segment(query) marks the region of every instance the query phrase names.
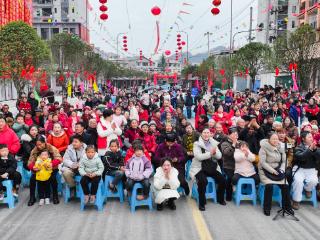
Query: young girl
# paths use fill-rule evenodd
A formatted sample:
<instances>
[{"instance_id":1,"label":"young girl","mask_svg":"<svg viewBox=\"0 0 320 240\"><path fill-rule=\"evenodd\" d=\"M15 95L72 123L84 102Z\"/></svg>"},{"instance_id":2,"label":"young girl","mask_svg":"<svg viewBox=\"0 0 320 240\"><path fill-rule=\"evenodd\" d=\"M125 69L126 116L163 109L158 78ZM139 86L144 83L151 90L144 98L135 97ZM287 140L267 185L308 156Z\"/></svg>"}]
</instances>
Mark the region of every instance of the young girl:
<instances>
[{"instance_id":1,"label":"young girl","mask_svg":"<svg viewBox=\"0 0 320 240\"><path fill-rule=\"evenodd\" d=\"M116 186L117 186L119 182L123 180L125 168L124 167L124 163L122 155L120 150L119 149L120 145L118 140L115 139L110 141L109 147L109 151L106 152L105 157L103 160L104 165L105 169L105 174L102 176L107 175L112 176L114 177L113 181L109 184L109 189L113 192L117 192Z\"/></svg>"},{"instance_id":2,"label":"young girl","mask_svg":"<svg viewBox=\"0 0 320 240\"><path fill-rule=\"evenodd\" d=\"M138 121L136 120L131 120L130 127L130 128L125 131L124 138L124 145L128 148L130 148L132 143L135 139L140 138L140 129L138 127Z\"/></svg>"},{"instance_id":3,"label":"young girl","mask_svg":"<svg viewBox=\"0 0 320 240\"><path fill-rule=\"evenodd\" d=\"M115 108L115 112L113 116L113 120L117 125L118 126L122 129L124 129L124 128L127 124L127 120L123 114L122 113L122 108L119 106Z\"/></svg>"},{"instance_id":4,"label":"young girl","mask_svg":"<svg viewBox=\"0 0 320 240\"><path fill-rule=\"evenodd\" d=\"M156 173L154 176L154 180L155 196L156 196L155 201L157 205L157 210L159 211L163 210L163 206L166 201L168 201L168 206L171 210L175 210L176 208L174 201L180 197L179 193L177 191L178 186L179 188L180 183L178 179L178 174L179 174L178 170L173 167L172 166L172 160L169 158L164 158L161 162L161 166L157 168Z\"/></svg>"},{"instance_id":5,"label":"young girl","mask_svg":"<svg viewBox=\"0 0 320 240\"><path fill-rule=\"evenodd\" d=\"M38 190L38 194L40 199L39 204L41 206L45 203L46 205L50 204L50 182L49 180L51 176L52 171L52 167L51 160L49 157L49 154L47 150L43 150L40 154L36 161L34 166L33 169L36 173L36 178Z\"/></svg>"},{"instance_id":6,"label":"young girl","mask_svg":"<svg viewBox=\"0 0 320 240\"><path fill-rule=\"evenodd\" d=\"M90 204L94 204L96 199L96 195L98 188L100 180L104 170L104 166L93 145L89 145L86 149L86 155L82 157L80 161L79 168L79 173L82 177L80 183L83 190L85 196L84 201L86 205L90 200ZM89 189L89 183L91 183L91 189Z\"/></svg>"},{"instance_id":7,"label":"young girl","mask_svg":"<svg viewBox=\"0 0 320 240\"><path fill-rule=\"evenodd\" d=\"M127 178L126 187L126 188L130 195L134 185L136 182L140 182L142 184L143 188L143 195L137 195L137 200L142 200L148 198L150 189L150 185L149 178L153 171L151 163L152 162L148 160L144 154L144 150L142 145L137 145L133 148L135 153L132 157L126 164L125 170L125 174Z\"/></svg>"},{"instance_id":8,"label":"young girl","mask_svg":"<svg viewBox=\"0 0 320 240\"><path fill-rule=\"evenodd\" d=\"M259 183L259 176L256 172L253 163L255 160L255 155L252 153L250 151L247 143L243 141L240 141L237 150L236 148L234 153L235 163L235 172L233 177L232 178L232 183L233 185L237 185L237 183L240 178L252 178L255 180L255 184L258 185Z\"/></svg>"}]
</instances>

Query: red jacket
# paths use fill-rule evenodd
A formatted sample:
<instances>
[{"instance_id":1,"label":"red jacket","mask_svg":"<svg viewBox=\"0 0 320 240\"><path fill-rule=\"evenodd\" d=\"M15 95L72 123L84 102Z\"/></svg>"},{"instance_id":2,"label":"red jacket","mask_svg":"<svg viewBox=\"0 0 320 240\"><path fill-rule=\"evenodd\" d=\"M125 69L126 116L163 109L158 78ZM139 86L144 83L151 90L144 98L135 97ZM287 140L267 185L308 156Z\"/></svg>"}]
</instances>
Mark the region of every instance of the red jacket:
<instances>
[{"instance_id":1,"label":"red jacket","mask_svg":"<svg viewBox=\"0 0 320 240\"><path fill-rule=\"evenodd\" d=\"M217 112L211 117L214 119L216 123L218 122L222 124L223 130L226 135L228 133L228 129L231 125L232 127L232 122L230 118L229 114L228 114L225 112L224 111L222 117L219 116L218 112Z\"/></svg>"},{"instance_id":2,"label":"red jacket","mask_svg":"<svg viewBox=\"0 0 320 240\"><path fill-rule=\"evenodd\" d=\"M125 165L127 163L130 158L131 160L131 158L134 154L134 152L133 147L130 147L127 151L124 161ZM145 147L144 148L144 153L147 158L147 159L151 161L151 157L149 153Z\"/></svg>"},{"instance_id":3,"label":"red jacket","mask_svg":"<svg viewBox=\"0 0 320 240\"><path fill-rule=\"evenodd\" d=\"M14 131L6 125L2 131L0 131L0 144L6 144L8 147L9 152L14 155L19 152L20 146L20 142L18 137Z\"/></svg>"},{"instance_id":4,"label":"red jacket","mask_svg":"<svg viewBox=\"0 0 320 240\"><path fill-rule=\"evenodd\" d=\"M25 102L21 101L19 104L18 108L20 109L18 110L31 111L31 106L29 102Z\"/></svg>"},{"instance_id":5,"label":"red jacket","mask_svg":"<svg viewBox=\"0 0 320 240\"><path fill-rule=\"evenodd\" d=\"M126 131L124 135L124 137L129 139L129 143L132 144L132 143L135 139L140 138L140 131L137 127L137 129L130 128L127 130Z\"/></svg>"},{"instance_id":6,"label":"red jacket","mask_svg":"<svg viewBox=\"0 0 320 240\"><path fill-rule=\"evenodd\" d=\"M139 112L139 120L140 122L145 121L147 121L148 123L149 115L147 110L143 110L145 111Z\"/></svg>"},{"instance_id":7,"label":"red jacket","mask_svg":"<svg viewBox=\"0 0 320 240\"><path fill-rule=\"evenodd\" d=\"M309 105L305 106L305 109L306 113L310 113L310 115L315 116L319 113L319 108L315 103L314 108L310 108Z\"/></svg>"},{"instance_id":8,"label":"red jacket","mask_svg":"<svg viewBox=\"0 0 320 240\"><path fill-rule=\"evenodd\" d=\"M143 141L144 146L148 152L154 153L157 147L156 140L155 136L153 134L145 133L141 132L140 135L140 137Z\"/></svg>"},{"instance_id":9,"label":"red jacket","mask_svg":"<svg viewBox=\"0 0 320 240\"><path fill-rule=\"evenodd\" d=\"M59 136L55 136L52 134L49 135L47 141L47 142L58 149L60 153L65 151L67 148L69 144L69 138L65 132Z\"/></svg>"},{"instance_id":10,"label":"red jacket","mask_svg":"<svg viewBox=\"0 0 320 240\"><path fill-rule=\"evenodd\" d=\"M161 119L156 117L157 116L152 116L151 120L155 122L156 124L156 129L159 131L165 130L163 129L165 128L161 121Z\"/></svg>"}]
</instances>

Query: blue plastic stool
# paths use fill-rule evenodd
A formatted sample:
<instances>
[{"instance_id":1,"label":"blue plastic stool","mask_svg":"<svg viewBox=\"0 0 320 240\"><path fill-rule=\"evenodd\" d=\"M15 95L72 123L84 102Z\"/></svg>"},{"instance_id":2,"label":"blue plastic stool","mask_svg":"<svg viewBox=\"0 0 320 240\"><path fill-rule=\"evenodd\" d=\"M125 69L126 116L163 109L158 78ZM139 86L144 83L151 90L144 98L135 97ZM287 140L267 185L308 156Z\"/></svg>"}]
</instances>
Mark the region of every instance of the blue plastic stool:
<instances>
[{"instance_id":1,"label":"blue plastic stool","mask_svg":"<svg viewBox=\"0 0 320 240\"><path fill-rule=\"evenodd\" d=\"M206 195L205 193L206 199L212 199L216 204L217 202L216 187L215 180L213 178L209 177L207 177L208 185L207 183L206 190ZM192 193L191 197L195 199L199 205L199 198L198 187L196 182L194 182L192 188Z\"/></svg>"},{"instance_id":2,"label":"blue plastic stool","mask_svg":"<svg viewBox=\"0 0 320 240\"><path fill-rule=\"evenodd\" d=\"M63 186L63 192L64 202L67 203L68 203L69 200L71 196L70 189L69 185L66 183L64 183ZM81 176L75 176L74 179L76 184L75 189L76 187L76 197L79 198L80 198L80 184Z\"/></svg>"},{"instance_id":3,"label":"blue plastic stool","mask_svg":"<svg viewBox=\"0 0 320 240\"><path fill-rule=\"evenodd\" d=\"M273 192L272 201L278 203L281 208L282 206L282 199L281 190L278 185L273 185ZM264 197L265 185L261 184L259 186L258 193L259 191L259 196L261 207L263 207L264 199Z\"/></svg>"},{"instance_id":4,"label":"blue plastic stool","mask_svg":"<svg viewBox=\"0 0 320 240\"><path fill-rule=\"evenodd\" d=\"M96 196L96 200L94 204L97 207L98 211L102 211L103 209L104 198L103 193L103 182L104 181L100 180ZM83 211L85 207L84 199L84 195L83 190L80 183L80 210ZM91 187L91 184L89 184L89 187Z\"/></svg>"},{"instance_id":5,"label":"blue plastic stool","mask_svg":"<svg viewBox=\"0 0 320 240\"><path fill-rule=\"evenodd\" d=\"M107 198L119 198L121 204L122 203L124 202L124 194L123 185L122 181L119 182L117 186L117 191L118 192L114 193L109 189L109 183L113 181L114 177L112 176L107 175L105 176L104 187L104 193L105 203L107 200Z\"/></svg>"},{"instance_id":6,"label":"blue plastic stool","mask_svg":"<svg viewBox=\"0 0 320 240\"><path fill-rule=\"evenodd\" d=\"M60 173L58 172L56 176L57 181L58 185L57 184L58 192L58 194L59 192L61 196L63 193L62 181L62 177Z\"/></svg>"},{"instance_id":7,"label":"blue plastic stool","mask_svg":"<svg viewBox=\"0 0 320 240\"><path fill-rule=\"evenodd\" d=\"M141 183L135 183L133 188L132 190L132 194L129 198L128 196L129 203L131 210L131 212L135 212L135 208L139 206L148 206L149 208L149 210L151 210L153 209L152 202L152 195L151 190L150 188L149 196L147 199L141 200L137 200L137 191L138 189L142 189L143 187Z\"/></svg>"},{"instance_id":8,"label":"blue plastic stool","mask_svg":"<svg viewBox=\"0 0 320 240\"><path fill-rule=\"evenodd\" d=\"M250 200L252 201L254 206L256 205L256 197L257 199L256 191L255 182L253 178L240 178L238 181L235 194L235 202L237 206L239 206L241 201L246 200ZM246 190L244 193L242 188L245 186L249 187L251 187L251 191L247 189Z\"/></svg>"},{"instance_id":9,"label":"blue plastic stool","mask_svg":"<svg viewBox=\"0 0 320 240\"><path fill-rule=\"evenodd\" d=\"M177 192L181 195L185 195L185 193L184 189L180 186L177 190Z\"/></svg>"},{"instance_id":10,"label":"blue plastic stool","mask_svg":"<svg viewBox=\"0 0 320 240\"><path fill-rule=\"evenodd\" d=\"M190 170L192 162L192 160L188 160L186 163L185 168L186 176L186 180L189 181L191 180L190 174Z\"/></svg>"},{"instance_id":11,"label":"blue plastic stool","mask_svg":"<svg viewBox=\"0 0 320 240\"><path fill-rule=\"evenodd\" d=\"M26 170L23 166L23 162L21 161L17 161L17 171L21 174L22 180L22 186L29 186L31 175L31 171Z\"/></svg>"},{"instance_id":12,"label":"blue plastic stool","mask_svg":"<svg viewBox=\"0 0 320 240\"><path fill-rule=\"evenodd\" d=\"M13 184L11 180L6 180L2 182L2 184L5 188L6 186L6 191L5 196L3 200L0 202L3 203L8 204L8 206L11 210L12 209L15 207L15 201L19 200L12 195Z\"/></svg>"},{"instance_id":13,"label":"blue plastic stool","mask_svg":"<svg viewBox=\"0 0 320 240\"><path fill-rule=\"evenodd\" d=\"M303 193L302 201L300 202L310 202L312 203L314 208L317 208L318 207L317 196L316 190L315 186L312 190L312 194L311 198L307 199L309 198L306 198L305 191Z\"/></svg>"}]
</instances>

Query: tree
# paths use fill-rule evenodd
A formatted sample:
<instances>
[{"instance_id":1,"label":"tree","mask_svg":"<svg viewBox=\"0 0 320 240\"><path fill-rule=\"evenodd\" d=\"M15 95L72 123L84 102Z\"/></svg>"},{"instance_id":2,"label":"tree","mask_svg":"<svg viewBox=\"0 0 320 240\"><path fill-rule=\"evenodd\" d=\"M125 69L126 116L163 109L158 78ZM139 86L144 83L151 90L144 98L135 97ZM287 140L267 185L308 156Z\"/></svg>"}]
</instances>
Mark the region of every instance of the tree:
<instances>
[{"instance_id":1,"label":"tree","mask_svg":"<svg viewBox=\"0 0 320 240\"><path fill-rule=\"evenodd\" d=\"M160 59L159 66L160 67L162 72L164 72L166 67L166 59L164 55L162 55Z\"/></svg>"},{"instance_id":2,"label":"tree","mask_svg":"<svg viewBox=\"0 0 320 240\"><path fill-rule=\"evenodd\" d=\"M298 67L296 74L297 74L297 78L301 85L302 89L307 89L309 86L313 77L313 73L319 68L320 64L319 55L320 51L320 47L318 42L316 42L316 32L311 26L306 24L298 28L295 32L290 35L286 34L278 38L274 44L275 62L283 71L288 71L288 67L290 63L296 63Z\"/></svg>"},{"instance_id":3,"label":"tree","mask_svg":"<svg viewBox=\"0 0 320 240\"><path fill-rule=\"evenodd\" d=\"M19 21L9 23L0 29L0 75L8 75L13 82L18 94L20 94L23 90L29 83L27 80L21 78L21 74L22 70L28 67L32 66L37 69L41 64L50 59L50 52L45 42L40 39L37 34L35 30L30 26L23 22Z\"/></svg>"},{"instance_id":4,"label":"tree","mask_svg":"<svg viewBox=\"0 0 320 240\"><path fill-rule=\"evenodd\" d=\"M200 65L198 70L198 74L201 80L203 80L207 79L208 75L208 73L210 70L211 69L215 69L215 58L214 56L210 56L210 57L204 60Z\"/></svg>"},{"instance_id":5,"label":"tree","mask_svg":"<svg viewBox=\"0 0 320 240\"><path fill-rule=\"evenodd\" d=\"M248 72L249 77L250 75L251 85L253 89L255 83L255 79L258 73L264 69L268 68L271 57L272 52L269 46L268 45L257 42L253 42L246 45L238 50L235 55L235 62L238 66L238 70L246 71L247 68Z\"/></svg>"}]
</instances>

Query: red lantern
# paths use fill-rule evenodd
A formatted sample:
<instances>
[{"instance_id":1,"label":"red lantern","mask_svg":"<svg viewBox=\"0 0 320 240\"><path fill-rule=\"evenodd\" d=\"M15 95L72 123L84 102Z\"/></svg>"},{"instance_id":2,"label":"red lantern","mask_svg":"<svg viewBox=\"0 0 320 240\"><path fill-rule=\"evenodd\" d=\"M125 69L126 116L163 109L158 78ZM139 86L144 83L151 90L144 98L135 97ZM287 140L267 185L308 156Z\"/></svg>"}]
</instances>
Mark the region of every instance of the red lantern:
<instances>
[{"instance_id":1,"label":"red lantern","mask_svg":"<svg viewBox=\"0 0 320 240\"><path fill-rule=\"evenodd\" d=\"M166 50L165 52L165 56L166 54L167 56L171 55L171 51L170 50Z\"/></svg>"},{"instance_id":2,"label":"red lantern","mask_svg":"<svg viewBox=\"0 0 320 240\"><path fill-rule=\"evenodd\" d=\"M127 40L123 40L123 43L127 43Z\"/></svg>"},{"instance_id":3,"label":"red lantern","mask_svg":"<svg viewBox=\"0 0 320 240\"><path fill-rule=\"evenodd\" d=\"M124 48L124 51L128 51L128 48Z\"/></svg>"},{"instance_id":4,"label":"red lantern","mask_svg":"<svg viewBox=\"0 0 320 240\"><path fill-rule=\"evenodd\" d=\"M99 0L100 3L103 4L107 3L107 0Z\"/></svg>"},{"instance_id":5,"label":"red lantern","mask_svg":"<svg viewBox=\"0 0 320 240\"><path fill-rule=\"evenodd\" d=\"M100 19L103 20L107 20L108 19L108 15L104 13L103 12L100 16Z\"/></svg>"},{"instance_id":6,"label":"red lantern","mask_svg":"<svg viewBox=\"0 0 320 240\"><path fill-rule=\"evenodd\" d=\"M181 46L181 43L179 42L176 44L179 46Z\"/></svg>"},{"instance_id":7,"label":"red lantern","mask_svg":"<svg viewBox=\"0 0 320 240\"><path fill-rule=\"evenodd\" d=\"M217 8L212 8L211 13L214 15L218 15L220 12L221 11Z\"/></svg>"},{"instance_id":8,"label":"red lantern","mask_svg":"<svg viewBox=\"0 0 320 240\"><path fill-rule=\"evenodd\" d=\"M180 46L179 45L178 50L182 50L182 47Z\"/></svg>"},{"instance_id":9,"label":"red lantern","mask_svg":"<svg viewBox=\"0 0 320 240\"><path fill-rule=\"evenodd\" d=\"M225 70L224 69L220 69L220 73L223 77L225 74Z\"/></svg>"},{"instance_id":10,"label":"red lantern","mask_svg":"<svg viewBox=\"0 0 320 240\"><path fill-rule=\"evenodd\" d=\"M160 15L161 11L161 9L157 6L156 6L151 9L151 13L155 16L156 16Z\"/></svg>"},{"instance_id":11,"label":"red lantern","mask_svg":"<svg viewBox=\"0 0 320 240\"><path fill-rule=\"evenodd\" d=\"M99 9L101 10L99 11L106 12L108 9L108 7L104 5L101 5Z\"/></svg>"},{"instance_id":12,"label":"red lantern","mask_svg":"<svg viewBox=\"0 0 320 240\"><path fill-rule=\"evenodd\" d=\"M298 68L298 67L297 63L295 63L293 64L293 68L296 72Z\"/></svg>"},{"instance_id":13,"label":"red lantern","mask_svg":"<svg viewBox=\"0 0 320 240\"><path fill-rule=\"evenodd\" d=\"M123 39L127 39L127 36L123 36Z\"/></svg>"},{"instance_id":14,"label":"red lantern","mask_svg":"<svg viewBox=\"0 0 320 240\"><path fill-rule=\"evenodd\" d=\"M221 0L213 0L212 4L217 7L221 5Z\"/></svg>"},{"instance_id":15,"label":"red lantern","mask_svg":"<svg viewBox=\"0 0 320 240\"><path fill-rule=\"evenodd\" d=\"M292 71L294 66L293 65L291 62L289 65L289 70Z\"/></svg>"},{"instance_id":16,"label":"red lantern","mask_svg":"<svg viewBox=\"0 0 320 240\"><path fill-rule=\"evenodd\" d=\"M177 38L181 38L181 34L177 34Z\"/></svg>"},{"instance_id":17,"label":"red lantern","mask_svg":"<svg viewBox=\"0 0 320 240\"><path fill-rule=\"evenodd\" d=\"M280 71L278 67L276 67L275 70L275 75L278 76L280 72Z\"/></svg>"},{"instance_id":18,"label":"red lantern","mask_svg":"<svg viewBox=\"0 0 320 240\"><path fill-rule=\"evenodd\" d=\"M126 48L127 48L127 44L124 44L123 47Z\"/></svg>"},{"instance_id":19,"label":"red lantern","mask_svg":"<svg viewBox=\"0 0 320 240\"><path fill-rule=\"evenodd\" d=\"M181 40L181 38L177 38L177 42L180 42Z\"/></svg>"},{"instance_id":20,"label":"red lantern","mask_svg":"<svg viewBox=\"0 0 320 240\"><path fill-rule=\"evenodd\" d=\"M185 43L187 42L183 41L180 43L184 46L187 44Z\"/></svg>"}]
</instances>

